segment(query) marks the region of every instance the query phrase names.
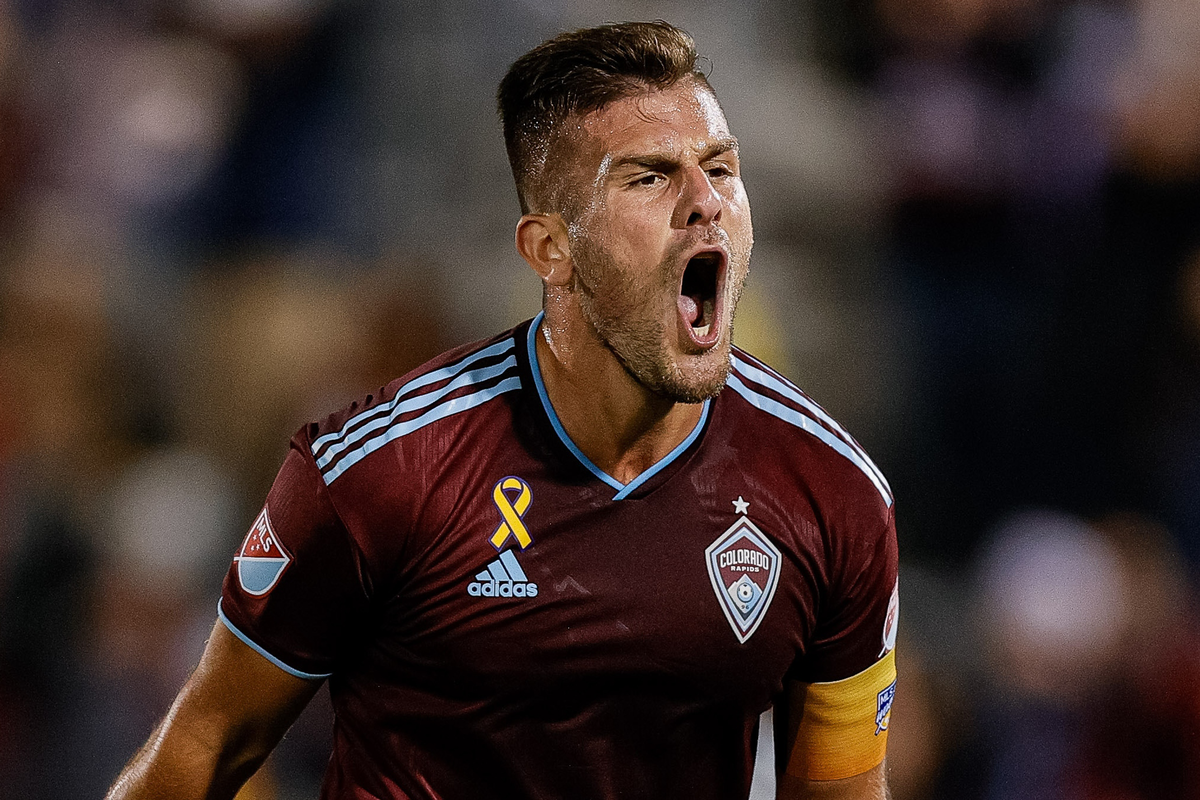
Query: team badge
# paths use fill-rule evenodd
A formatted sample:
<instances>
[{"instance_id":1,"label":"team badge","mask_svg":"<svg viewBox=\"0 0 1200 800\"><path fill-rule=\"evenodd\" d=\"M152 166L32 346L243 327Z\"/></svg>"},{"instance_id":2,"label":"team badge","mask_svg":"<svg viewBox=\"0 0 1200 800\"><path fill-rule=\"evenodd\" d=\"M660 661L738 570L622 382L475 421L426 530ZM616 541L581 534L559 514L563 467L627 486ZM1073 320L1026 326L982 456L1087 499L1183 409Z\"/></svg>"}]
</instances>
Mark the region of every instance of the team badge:
<instances>
[{"instance_id":1,"label":"team badge","mask_svg":"<svg viewBox=\"0 0 1200 800\"><path fill-rule=\"evenodd\" d=\"M779 550L747 517L742 516L724 533L706 549L706 561L711 583L720 605L735 634L741 643L745 643L756 630L772 600L778 584L782 559Z\"/></svg>"},{"instance_id":2,"label":"team badge","mask_svg":"<svg viewBox=\"0 0 1200 800\"><path fill-rule=\"evenodd\" d=\"M877 698L877 707L876 722L877 728L875 734L877 736L882 732L887 731L890 721L890 716L893 704L896 685L895 679L890 685L878 693Z\"/></svg>"},{"instance_id":3,"label":"team badge","mask_svg":"<svg viewBox=\"0 0 1200 800\"><path fill-rule=\"evenodd\" d=\"M255 596L263 596L274 587L293 559L275 535L270 522L267 508L264 507L252 526L235 559L239 581L243 589L248 593Z\"/></svg>"}]
</instances>

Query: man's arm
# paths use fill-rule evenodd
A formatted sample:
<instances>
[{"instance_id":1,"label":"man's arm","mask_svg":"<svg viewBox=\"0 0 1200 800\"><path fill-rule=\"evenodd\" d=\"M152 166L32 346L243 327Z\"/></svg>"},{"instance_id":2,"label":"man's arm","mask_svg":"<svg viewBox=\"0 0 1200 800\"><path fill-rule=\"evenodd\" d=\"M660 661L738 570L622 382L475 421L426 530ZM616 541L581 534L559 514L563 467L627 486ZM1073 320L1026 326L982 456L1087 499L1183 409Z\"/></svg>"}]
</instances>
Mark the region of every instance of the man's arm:
<instances>
[{"instance_id":1,"label":"man's arm","mask_svg":"<svg viewBox=\"0 0 1200 800\"><path fill-rule=\"evenodd\" d=\"M846 710L851 707L844 698L862 694L861 684L874 673L887 669L890 657L862 675L834 684L825 684L811 696L809 690L815 685L793 682L786 683L784 701L775 710L776 738L785 745L779 760L777 798L781 800L890 800L886 777L886 721L880 726L871 715L866 730L858 731L829 723L833 717L847 719ZM827 756L836 751L842 763L835 766ZM830 775L847 776L828 779L814 779L813 773L823 776ZM863 740L873 729L872 742L865 746ZM822 739L823 742L801 741L802 737ZM831 693L828 688L836 686L840 689Z\"/></svg>"},{"instance_id":2,"label":"man's arm","mask_svg":"<svg viewBox=\"0 0 1200 800\"><path fill-rule=\"evenodd\" d=\"M243 783L253 775L320 686L320 681L300 679L276 667L233 635L220 620L215 625L199 665L180 692L161 724L122 772L105 800L139 800L162 797L177 800L233 798Z\"/></svg>"}]
</instances>

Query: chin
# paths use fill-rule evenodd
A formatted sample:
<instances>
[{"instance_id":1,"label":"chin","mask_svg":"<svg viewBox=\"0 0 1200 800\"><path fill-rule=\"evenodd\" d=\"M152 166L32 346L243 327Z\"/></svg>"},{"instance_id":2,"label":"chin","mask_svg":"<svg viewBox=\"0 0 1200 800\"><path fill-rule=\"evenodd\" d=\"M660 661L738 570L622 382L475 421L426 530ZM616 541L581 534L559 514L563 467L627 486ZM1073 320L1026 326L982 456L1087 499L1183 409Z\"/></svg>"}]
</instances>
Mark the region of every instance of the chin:
<instances>
[{"instance_id":1,"label":"chin","mask_svg":"<svg viewBox=\"0 0 1200 800\"><path fill-rule=\"evenodd\" d=\"M712 348L695 352L681 351L681 344L670 335L674 332L672 325L622 318L620 325L606 324L607 318L596 313L594 309L584 304L584 314L592 323L605 346L633 379L656 395L679 403L699 403L716 396L723 389L731 367L730 359L732 330L727 329Z\"/></svg>"},{"instance_id":2,"label":"chin","mask_svg":"<svg viewBox=\"0 0 1200 800\"><path fill-rule=\"evenodd\" d=\"M724 387L731 367L729 350L728 346L719 345L698 356L682 356L652 382L645 380L641 381L659 395L680 403L699 403L717 396Z\"/></svg>"}]
</instances>

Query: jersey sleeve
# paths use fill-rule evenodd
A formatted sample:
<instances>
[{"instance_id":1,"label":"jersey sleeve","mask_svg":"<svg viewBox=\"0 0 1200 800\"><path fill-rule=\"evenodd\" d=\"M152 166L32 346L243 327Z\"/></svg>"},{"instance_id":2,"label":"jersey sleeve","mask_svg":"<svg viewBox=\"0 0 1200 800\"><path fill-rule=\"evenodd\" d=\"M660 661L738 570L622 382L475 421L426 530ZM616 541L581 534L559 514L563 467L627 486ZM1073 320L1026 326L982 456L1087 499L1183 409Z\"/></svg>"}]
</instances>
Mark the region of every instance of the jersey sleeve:
<instances>
[{"instance_id":1,"label":"jersey sleeve","mask_svg":"<svg viewBox=\"0 0 1200 800\"><path fill-rule=\"evenodd\" d=\"M815 636L793 691L802 693L802 703L793 702L792 708L799 708L799 726L786 768L789 775L811 780L835 780L861 774L881 764L886 752L887 734L896 683L895 648L899 609L898 560L894 516L890 508L883 524L877 523L864 535L842 537L848 541L829 548L840 561L832 566L830 590L823 600Z\"/></svg>"},{"instance_id":2,"label":"jersey sleeve","mask_svg":"<svg viewBox=\"0 0 1200 800\"><path fill-rule=\"evenodd\" d=\"M367 612L368 598L363 560L337 513L302 432L296 436L262 508L238 550L225 577L218 609L219 618L236 636L280 668L301 678L318 679L330 676L353 643Z\"/></svg>"}]
</instances>

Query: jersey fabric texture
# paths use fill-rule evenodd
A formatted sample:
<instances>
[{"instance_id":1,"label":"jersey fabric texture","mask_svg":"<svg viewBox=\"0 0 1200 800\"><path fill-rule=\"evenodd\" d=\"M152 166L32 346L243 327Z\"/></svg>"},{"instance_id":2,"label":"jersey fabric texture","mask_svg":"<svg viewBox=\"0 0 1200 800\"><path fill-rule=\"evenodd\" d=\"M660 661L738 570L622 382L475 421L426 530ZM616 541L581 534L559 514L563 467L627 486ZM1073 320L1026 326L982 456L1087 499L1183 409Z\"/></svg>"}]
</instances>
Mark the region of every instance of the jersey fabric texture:
<instances>
[{"instance_id":1,"label":"jersey fabric texture","mask_svg":"<svg viewBox=\"0 0 1200 800\"><path fill-rule=\"evenodd\" d=\"M322 798L745 798L751 790L761 715L780 699L786 681L838 682L868 670L884 656L889 600L898 579L891 490L853 439L797 388L736 348L727 388L703 406L700 424L672 453L627 485L602 472L569 440L547 399L533 347L540 317L492 340L452 351L296 436L263 510L227 575L218 612L229 629L277 665L301 678L328 678L335 711L334 748L322 789Z\"/></svg>"}]
</instances>

